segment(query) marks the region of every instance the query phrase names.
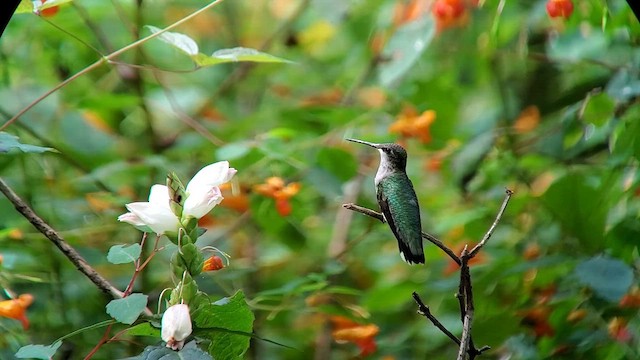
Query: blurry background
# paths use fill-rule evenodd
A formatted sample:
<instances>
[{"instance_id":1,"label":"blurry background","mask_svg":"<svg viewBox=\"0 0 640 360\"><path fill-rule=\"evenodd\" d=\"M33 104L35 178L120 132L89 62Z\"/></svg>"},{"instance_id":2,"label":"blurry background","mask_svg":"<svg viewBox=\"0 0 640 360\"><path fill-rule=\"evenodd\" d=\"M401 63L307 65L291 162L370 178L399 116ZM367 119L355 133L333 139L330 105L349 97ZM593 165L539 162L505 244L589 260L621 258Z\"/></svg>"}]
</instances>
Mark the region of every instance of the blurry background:
<instances>
[{"instance_id":1,"label":"blurry background","mask_svg":"<svg viewBox=\"0 0 640 360\"><path fill-rule=\"evenodd\" d=\"M408 170L421 204L424 228L458 251L478 241L491 224L508 187L516 193L498 229L471 267L476 310L473 334L476 346L491 345L483 359L526 359L559 358L619 359L639 357L640 291L637 286L640 233L640 108L639 47L640 25L624 1L575 0L569 18L550 16L569 0L531 1L413 0L228 0L174 30L193 37L203 54L237 46L252 47L289 60L294 64L224 64L197 70L185 54L156 39L123 54L113 64L100 67L51 95L5 130L25 143L55 148L59 153L30 154L12 152L0 155L0 175L105 276L123 290L133 273L132 265L109 265L105 255L111 245L139 242L140 232L115 220L128 202L146 200L150 185L163 182L169 170L186 180L204 165L226 159L239 171L232 186L224 189L225 201L200 223L208 229L198 245L214 245L233 256L227 269L202 275L196 280L215 299L243 289L256 316L256 334L298 348L299 352L253 339L247 359L349 359L364 353L379 359L454 359L458 347L417 313L410 292L417 291L436 317L457 335L461 330L457 299L458 269L437 247L425 243L427 265L409 267L399 259L396 241L386 225L340 207L351 201L377 210L373 180L378 162L377 151L342 140L346 137L403 144L409 153ZM163 28L207 4L197 0L110 1L76 0L46 14L15 14L0 42L0 117L5 121L46 91L100 58L150 33L144 24ZM108 300L2 198L0 202L0 286L17 294L30 293L36 300L26 313L32 325L26 332L16 320L0 318L0 358L10 359L19 347L30 342L47 344L69 332L109 318L103 309ZM155 298L171 283L167 262L174 249L169 245L140 277L136 289ZM63 348L77 358L86 355L102 336L103 330L89 330L66 340ZM116 358L139 354L147 338L103 346L96 358ZM334 331L346 318L378 334L343 344Z\"/></svg>"}]
</instances>

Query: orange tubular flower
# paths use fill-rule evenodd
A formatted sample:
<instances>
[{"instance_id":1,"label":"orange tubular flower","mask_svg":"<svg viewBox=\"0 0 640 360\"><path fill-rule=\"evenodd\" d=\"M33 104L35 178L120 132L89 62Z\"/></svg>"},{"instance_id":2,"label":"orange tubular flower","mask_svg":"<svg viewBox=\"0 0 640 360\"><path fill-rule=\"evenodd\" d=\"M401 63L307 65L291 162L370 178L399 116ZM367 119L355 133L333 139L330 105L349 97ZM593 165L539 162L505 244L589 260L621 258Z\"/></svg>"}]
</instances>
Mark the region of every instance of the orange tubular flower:
<instances>
[{"instance_id":1,"label":"orange tubular flower","mask_svg":"<svg viewBox=\"0 0 640 360\"><path fill-rule=\"evenodd\" d=\"M469 16L467 9L463 0L436 0L432 9L433 16L435 17L437 30L441 31L448 28L464 26L468 21Z\"/></svg>"},{"instance_id":2,"label":"orange tubular flower","mask_svg":"<svg viewBox=\"0 0 640 360\"><path fill-rule=\"evenodd\" d=\"M379 328L374 324L359 324L347 318L340 316L333 316L331 319L334 329L332 333L332 338L338 342L351 342L357 345L361 349L360 357L365 357L375 352L377 348L375 337L379 332Z\"/></svg>"},{"instance_id":3,"label":"orange tubular flower","mask_svg":"<svg viewBox=\"0 0 640 360\"><path fill-rule=\"evenodd\" d=\"M629 331L626 320L620 317L614 317L608 324L607 326L610 337L618 342L623 343L630 341L632 338L631 332Z\"/></svg>"},{"instance_id":4,"label":"orange tubular flower","mask_svg":"<svg viewBox=\"0 0 640 360\"><path fill-rule=\"evenodd\" d=\"M638 287L634 287L629 293L623 296L618 305L622 308L640 308L640 288Z\"/></svg>"},{"instance_id":5,"label":"orange tubular flower","mask_svg":"<svg viewBox=\"0 0 640 360\"><path fill-rule=\"evenodd\" d=\"M527 326L532 328L537 338L544 337L544 336L551 337L555 335L555 330L549 321L549 319L551 312L551 308L544 306L535 306L535 307L519 312L519 314L522 318L522 323Z\"/></svg>"},{"instance_id":6,"label":"orange tubular flower","mask_svg":"<svg viewBox=\"0 0 640 360\"><path fill-rule=\"evenodd\" d=\"M390 125L389 130L390 133L396 133L405 138L409 138L413 137L418 139L423 143L429 143L431 140L430 127L437 117L435 111L431 110L424 111L422 114L418 114L415 108L411 107L405 107L396 119L396 121Z\"/></svg>"},{"instance_id":7,"label":"orange tubular flower","mask_svg":"<svg viewBox=\"0 0 640 360\"><path fill-rule=\"evenodd\" d=\"M204 272L211 271L216 271L224 268L225 266L223 262L222 258L219 257L214 255L205 260L204 264L203 265L203 270Z\"/></svg>"},{"instance_id":8,"label":"orange tubular flower","mask_svg":"<svg viewBox=\"0 0 640 360\"><path fill-rule=\"evenodd\" d=\"M19 320L22 324L24 330L27 330L29 327L29 322L26 316L26 310L32 303L34 299L31 294L22 294L16 299L12 299L8 300L0 301L0 317L4 317Z\"/></svg>"},{"instance_id":9,"label":"orange tubular flower","mask_svg":"<svg viewBox=\"0 0 640 360\"><path fill-rule=\"evenodd\" d=\"M254 185L254 191L264 196L272 198L275 200L276 209L281 216L287 216L291 213L292 209L289 199L299 192L301 185L296 182L286 185L283 179L279 177L271 177L266 179L265 184Z\"/></svg>"}]
</instances>

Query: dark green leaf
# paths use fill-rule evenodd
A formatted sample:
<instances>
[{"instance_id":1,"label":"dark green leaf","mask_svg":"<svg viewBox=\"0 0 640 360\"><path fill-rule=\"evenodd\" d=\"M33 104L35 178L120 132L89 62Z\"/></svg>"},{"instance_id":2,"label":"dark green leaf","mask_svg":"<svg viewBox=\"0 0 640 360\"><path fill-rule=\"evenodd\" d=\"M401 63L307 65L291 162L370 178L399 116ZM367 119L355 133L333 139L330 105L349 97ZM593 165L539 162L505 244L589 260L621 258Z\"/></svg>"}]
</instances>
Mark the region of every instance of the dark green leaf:
<instances>
[{"instance_id":1,"label":"dark green leaf","mask_svg":"<svg viewBox=\"0 0 640 360\"><path fill-rule=\"evenodd\" d=\"M604 232L609 203L612 199L611 188L604 178L579 172L572 172L555 181L547 190L541 199L543 203L552 214L559 220L564 232L577 238L585 249L595 252L604 246L603 241Z\"/></svg>"},{"instance_id":2,"label":"dark green leaf","mask_svg":"<svg viewBox=\"0 0 640 360\"><path fill-rule=\"evenodd\" d=\"M110 301L106 307L106 312L116 320L119 322L126 324L132 324L145 309L147 302L148 296L143 294L135 293L123 298Z\"/></svg>"},{"instance_id":3,"label":"dark green leaf","mask_svg":"<svg viewBox=\"0 0 640 360\"><path fill-rule=\"evenodd\" d=\"M129 335L136 336L143 336L154 337L159 339L161 336L161 329L154 327L149 322L145 322L136 325L126 330L125 333Z\"/></svg>"},{"instance_id":4,"label":"dark green leaf","mask_svg":"<svg viewBox=\"0 0 640 360\"><path fill-rule=\"evenodd\" d=\"M343 182L350 180L357 174L357 161L351 153L338 148L330 148L324 147L319 150L316 160L319 166L330 173Z\"/></svg>"},{"instance_id":5,"label":"dark green leaf","mask_svg":"<svg viewBox=\"0 0 640 360\"><path fill-rule=\"evenodd\" d=\"M196 341L191 341L184 346L180 351L175 351L161 345L151 346L147 346L141 354L137 356L124 359L122 360L214 360L211 356L196 346Z\"/></svg>"},{"instance_id":6,"label":"dark green leaf","mask_svg":"<svg viewBox=\"0 0 640 360\"><path fill-rule=\"evenodd\" d=\"M216 302L197 309L193 315L193 321L198 329L210 329L204 332L204 337L210 339L211 343L208 350L210 354L215 354L217 360L240 359L248 348L250 340L250 336L225 331L218 329L223 329L251 334L253 327L254 316L247 304L246 304L243 292L239 291L230 298L224 298Z\"/></svg>"}]
</instances>

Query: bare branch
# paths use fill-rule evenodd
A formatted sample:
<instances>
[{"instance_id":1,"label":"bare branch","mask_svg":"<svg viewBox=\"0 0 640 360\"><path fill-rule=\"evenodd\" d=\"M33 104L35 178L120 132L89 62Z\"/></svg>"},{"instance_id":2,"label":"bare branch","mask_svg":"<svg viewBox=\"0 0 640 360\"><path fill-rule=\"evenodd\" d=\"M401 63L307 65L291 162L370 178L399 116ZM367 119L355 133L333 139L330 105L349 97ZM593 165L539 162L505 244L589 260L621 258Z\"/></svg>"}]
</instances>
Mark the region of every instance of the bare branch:
<instances>
[{"instance_id":1,"label":"bare branch","mask_svg":"<svg viewBox=\"0 0 640 360\"><path fill-rule=\"evenodd\" d=\"M469 253L469 259L473 258L485 244L489 240L502 217L505 211L511 197L515 193L511 190L506 188L506 194L505 198L497 215L494 221L489 229L482 239Z\"/></svg>"},{"instance_id":2,"label":"bare branch","mask_svg":"<svg viewBox=\"0 0 640 360\"><path fill-rule=\"evenodd\" d=\"M76 267L81 272L99 288L104 293L115 299L122 298L124 294L112 285L92 268L80 254L72 247L50 226L33 211L9 186L1 177L0 180L0 190L14 206L18 212L22 214L35 228L57 246L62 252Z\"/></svg>"},{"instance_id":3,"label":"bare branch","mask_svg":"<svg viewBox=\"0 0 640 360\"><path fill-rule=\"evenodd\" d=\"M422 237L435 245L442 250L449 256L459 265L461 264L461 260L454 252L438 239L434 236L425 232L421 232ZM355 211L371 217L378 220L383 223L386 222L384 218L383 214L367 208L351 203L347 203L342 206L349 210Z\"/></svg>"},{"instance_id":4,"label":"bare branch","mask_svg":"<svg viewBox=\"0 0 640 360\"><path fill-rule=\"evenodd\" d=\"M413 291L412 295L415 301L418 305L418 314L425 316L428 319L440 330L459 346L462 342L447 329L434 317L430 311L429 307L425 305L417 293Z\"/></svg>"}]
</instances>

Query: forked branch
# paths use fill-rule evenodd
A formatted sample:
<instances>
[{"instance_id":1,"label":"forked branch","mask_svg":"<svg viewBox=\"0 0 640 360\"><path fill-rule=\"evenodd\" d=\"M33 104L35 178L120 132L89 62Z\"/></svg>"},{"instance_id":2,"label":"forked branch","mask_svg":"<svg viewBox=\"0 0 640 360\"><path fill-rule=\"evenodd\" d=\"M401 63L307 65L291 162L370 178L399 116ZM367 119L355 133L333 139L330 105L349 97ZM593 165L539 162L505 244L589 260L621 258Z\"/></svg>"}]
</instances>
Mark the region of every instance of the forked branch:
<instances>
[{"instance_id":1,"label":"forked branch","mask_svg":"<svg viewBox=\"0 0 640 360\"><path fill-rule=\"evenodd\" d=\"M485 346L478 349L473 342L471 335L472 326L475 307L474 309L471 277L469 269L469 261L476 256L493 234L505 211L513 192L506 188L506 195L494 221L479 243L469 251L466 246L459 257L454 251L447 246L434 236L423 232L422 237L435 245L443 251L454 261L460 266L460 282L457 296L460 307L460 315L463 326L461 338L459 339L443 326L431 312L416 292L412 294L414 300L418 306L418 313L426 318L455 343L459 346L457 360L464 360L468 354L470 360L473 360L491 347ZM344 208L364 214L385 223L383 214L370 209L350 203L348 204L342 204Z\"/></svg>"}]
</instances>

